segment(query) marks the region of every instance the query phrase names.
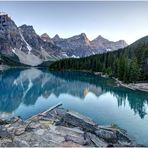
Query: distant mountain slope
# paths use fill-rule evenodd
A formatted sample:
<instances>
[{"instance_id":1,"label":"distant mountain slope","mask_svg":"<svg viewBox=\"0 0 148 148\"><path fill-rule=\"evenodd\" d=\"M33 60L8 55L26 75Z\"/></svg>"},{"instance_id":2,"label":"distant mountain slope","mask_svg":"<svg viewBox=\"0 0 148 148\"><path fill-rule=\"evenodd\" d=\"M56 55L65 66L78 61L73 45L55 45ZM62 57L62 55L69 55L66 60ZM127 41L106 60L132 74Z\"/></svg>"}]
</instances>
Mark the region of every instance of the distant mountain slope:
<instances>
[{"instance_id":1,"label":"distant mountain slope","mask_svg":"<svg viewBox=\"0 0 148 148\"><path fill-rule=\"evenodd\" d=\"M148 42L148 36L145 36L137 40L129 46L132 46L130 47L137 46L139 45L137 44L147 44Z\"/></svg>"}]
</instances>

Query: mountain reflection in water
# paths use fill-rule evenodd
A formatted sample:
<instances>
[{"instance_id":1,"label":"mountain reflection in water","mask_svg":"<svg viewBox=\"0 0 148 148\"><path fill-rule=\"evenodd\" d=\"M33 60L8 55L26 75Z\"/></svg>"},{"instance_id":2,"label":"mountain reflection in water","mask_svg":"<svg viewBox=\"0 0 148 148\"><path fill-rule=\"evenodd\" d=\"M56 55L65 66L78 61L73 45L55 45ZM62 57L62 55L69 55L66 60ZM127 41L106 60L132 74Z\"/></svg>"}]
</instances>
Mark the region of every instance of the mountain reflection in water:
<instances>
[{"instance_id":1,"label":"mountain reflection in water","mask_svg":"<svg viewBox=\"0 0 148 148\"><path fill-rule=\"evenodd\" d=\"M108 124L115 123L122 128L127 130L129 134L135 138L139 143L143 144L148 145L148 139L142 137L148 137L148 130L147 126L148 120L148 93L141 92L139 91L135 91L120 87L116 87L114 80L107 78L102 78L98 76L94 75L90 73L78 72L73 72L67 71L63 72L43 70L31 68L32 69L10 69L6 71L0 73L0 118L9 118L15 115L20 116L24 119L26 119L40 112L44 111L53 105L57 103L62 102L64 108L65 108L77 111L85 115L90 117L94 120L100 124Z\"/></svg>"},{"instance_id":2,"label":"mountain reflection in water","mask_svg":"<svg viewBox=\"0 0 148 148\"><path fill-rule=\"evenodd\" d=\"M134 91L119 87L116 87L114 81L111 79L106 79L89 73L77 72L68 72L70 71L62 72L58 72L54 71L50 72L46 70L42 71L41 70L32 68L33 69L27 69L23 70L17 69L11 69L1 73L0 78L0 88L1 92L0 101L0 112L5 112L10 113L17 109L22 103L27 106L36 104L37 99L41 96L46 99L52 94L58 97L62 94L69 94L83 100L89 92L93 93L97 97L108 92L117 98L118 106L125 106L127 100L131 109L142 118L147 114L146 109L148 106L148 97L147 93L145 93L138 91Z\"/></svg>"}]
</instances>

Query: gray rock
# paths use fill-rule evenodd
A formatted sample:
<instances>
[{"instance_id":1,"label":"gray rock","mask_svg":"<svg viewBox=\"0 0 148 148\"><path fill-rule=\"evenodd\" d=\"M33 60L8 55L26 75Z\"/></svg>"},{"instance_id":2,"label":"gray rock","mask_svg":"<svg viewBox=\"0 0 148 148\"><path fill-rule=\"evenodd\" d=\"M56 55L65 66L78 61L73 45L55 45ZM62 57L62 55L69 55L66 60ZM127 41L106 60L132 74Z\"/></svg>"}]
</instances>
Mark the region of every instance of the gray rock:
<instances>
[{"instance_id":1,"label":"gray rock","mask_svg":"<svg viewBox=\"0 0 148 148\"><path fill-rule=\"evenodd\" d=\"M24 133L25 132L25 128L23 127L19 128L17 128L14 133L17 137L18 136Z\"/></svg>"},{"instance_id":2,"label":"gray rock","mask_svg":"<svg viewBox=\"0 0 148 148\"><path fill-rule=\"evenodd\" d=\"M11 139L12 141L13 138L11 134L9 133L5 127L1 126L0 129L0 139Z\"/></svg>"},{"instance_id":3,"label":"gray rock","mask_svg":"<svg viewBox=\"0 0 148 148\"><path fill-rule=\"evenodd\" d=\"M113 143L117 142L117 139L116 132L102 129L99 129L95 131L95 134L99 137L104 139L109 142L113 142Z\"/></svg>"},{"instance_id":4,"label":"gray rock","mask_svg":"<svg viewBox=\"0 0 148 148\"><path fill-rule=\"evenodd\" d=\"M107 147L109 145L107 143L95 135L90 133L87 133L87 134L91 140L95 145L95 146L100 147Z\"/></svg>"},{"instance_id":5,"label":"gray rock","mask_svg":"<svg viewBox=\"0 0 148 148\"><path fill-rule=\"evenodd\" d=\"M4 125L10 123L8 121L0 119L0 125Z\"/></svg>"},{"instance_id":6,"label":"gray rock","mask_svg":"<svg viewBox=\"0 0 148 148\"><path fill-rule=\"evenodd\" d=\"M88 142L88 140L85 140L84 137L76 137L69 135L67 135L63 138L65 138L65 141L71 141L75 143L77 143L81 145L86 145Z\"/></svg>"},{"instance_id":7,"label":"gray rock","mask_svg":"<svg viewBox=\"0 0 148 148\"><path fill-rule=\"evenodd\" d=\"M116 133L118 141L120 141L120 143L126 143L130 144L132 141L128 136L127 134L122 132L119 130L117 130Z\"/></svg>"},{"instance_id":8,"label":"gray rock","mask_svg":"<svg viewBox=\"0 0 148 148\"><path fill-rule=\"evenodd\" d=\"M96 130L97 124L88 118L84 116L79 114L80 113L70 111L68 112L67 112L63 119L65 123L69 124L75 127L79 127L86 131L90 132L94 132Z\"/></svg>"},{"instance_id":9,"label":"gray rock","mask_svg":"<svg viewBox=\"0 0 148 148\"><path fill-rule=\"evenodd\" d=\"M21 119L13 120L16 122L12 122L9 124L0 126L0 146L6 147L10 146L11 147L31 147L35 146L42 147L52 147L65 145L78 146L92 146L96 147L119 146L138 146L134 142L129 139L126 133L121 131L120 129L116 129L109 126L99 126L90 119L78 113L61 109L53 109L55 110L44 112L45 116L36 115L36 119L32 118L31 118L26 121L22 121ZM62 125L64 126L56 125L53 123L59 121L59 119L63 119L65 124ZM39 117L44 117L48 118L49 113L50 113L49 120L44 120ZM61 113L59 112L62 111Z\"/></svg>"}]
</instances>

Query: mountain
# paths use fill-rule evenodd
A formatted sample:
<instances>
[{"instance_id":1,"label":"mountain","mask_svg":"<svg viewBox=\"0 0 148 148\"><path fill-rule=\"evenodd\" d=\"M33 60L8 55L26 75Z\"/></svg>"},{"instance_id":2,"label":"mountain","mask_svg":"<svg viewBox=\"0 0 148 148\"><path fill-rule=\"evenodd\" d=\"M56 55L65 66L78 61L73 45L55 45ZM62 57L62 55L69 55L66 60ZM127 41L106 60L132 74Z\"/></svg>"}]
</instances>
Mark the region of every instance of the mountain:
<instances>
[{"instance_id":1,"label":"mountain","mask_svg":"<svg viewBox=\"0 0 148 148\"><path fill-rule=\"evenodd\" d=\"M34 26L27 25L25 24L19 27L18 27L12 19L5 13L0 13L0 63L2 63L12 65L23 65L36 66L40 65L41 66L45 66L54 61L65 58L71 57L75 57L75 58L88 56L94 54L101 53L118 49L127 46L126 42L121 40L117 42L113 42L103 38L103 37L99 36L95 39L91 41L88 39L85 33L82 33L66 39L60 38L59 35L56 35L52 38L51 39L47 33L45 33L40 36L36 33L33 27Z\"/></svg>"},{"instance_id":2,"label":"mountain","mask_svg":"<svg viewBox=\"0 0 148 148\"><path fill-rule=\"evenodd\" d=\"M48 42L54 44L53 40L51 39L47 33L45 33L40 36L41 38L44 42Z\"/></svg>"},{"instance_id":3,"label":"mountain","mask_svg":"<svg viewBox=\"0 0 148 148\"><path fill-rule=\"evenodd\" d=\"M83 34L78 35L65 39L60 38L57 34L53 39L54 42L56 46L60 47L63 53L69 57L79 57L86 56L92 54L90 46L90 42L86 35L84 34L86 33L81 33Z\"/></svg>"},{"instance_id":4,"label":"mountain","mask_svg":"<svg viewBox=\"0 0 148 148\"><path fill-rule=\"evenodd\" d=\"M59 41L60 41L64 40L58 36L60 35L56 34L52 39L53 42L55 43Z\"/></svg>"},{"instance_id":5,"label":"mountain","mask_svg":"<svg viewBox=\"0 0 148 148\"><path fill-rule=\"evenodd\" d=\"M127 43L123 40L115 41L117 42L110 41L104 38L100 35L98 37L91 41L92 48L100 50L99 49L101 50L102 48L102 52L105 51L103 52L107 51L111 51L123 48L127 46Z\"/></svg>"},{"instance_id":6,"label":"mountain","mask_svg":"<svg viewBox=\"0 0 148 148\"><path fill-rule=\"evenodd\" d=\"M45 61L56 61L57 59L64 58L61 53L60 50L61 49L52 43L47 41L45 41L38 35L36 33L33 27L32 26L24 25L17 27L17 26L13 20L7 15L9 14L1 13L0 14L0 51L1 59L3 60L7 58L8 59L16 62L21 63L25 65L35 66L41 64Z\"/></svg>"},{"instance_id":7,"label":"mountain","mask_svg":"<svg viewBox=\"0 0 148 148\"><path fill-rule=\"evenodd\" d=\"M83 57L88 56L94 54L101 53L109 51L111 51L126 47L127 45L127 44L124 40L120 40L116 42L110 41L106 39L101 36L99 36L95 39L91 41L88 39L85 33L81 33L80 35L76 35L72 37L65 39L60 38L59 35L55 35L54 39L53 37L52 39L55 44L56 45L61 48L61 49L65 54L66 55L72 57Z\"/></svg>"}]
</instances>

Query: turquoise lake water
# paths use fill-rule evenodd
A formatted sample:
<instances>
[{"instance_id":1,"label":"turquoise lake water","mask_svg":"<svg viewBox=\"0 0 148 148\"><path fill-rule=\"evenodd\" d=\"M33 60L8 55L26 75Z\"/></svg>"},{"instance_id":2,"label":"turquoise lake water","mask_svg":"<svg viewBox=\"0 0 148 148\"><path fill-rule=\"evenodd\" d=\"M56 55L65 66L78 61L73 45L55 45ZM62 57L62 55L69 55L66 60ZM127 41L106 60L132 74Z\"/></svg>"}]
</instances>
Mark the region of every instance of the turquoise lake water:
<instances>
[{"instance_id":1,"label":"turquoise lake water","mask_svg":"<svg viewBox=\"0 0 148 148\"><path fill-rule=\"evenodd\" d=\"M58 72L54 71L50 72L47 70L41 70L31 68L33 69L11 69L0 73L0 118L9 118L15 115L20 116L24 119L26 119L39 112L44 111L50 107L60 102L62 102L64 108L65 108L80 112L82 114L90 117L99 124L109 125L113 123L124 129L126 129L130 136L135 139L138 143L148 145L148 93L138 91L134 91L124 88L116 86L114 80L107 78L102 78L89 73L77 72Z\"/></svg>"}]
</instances>

